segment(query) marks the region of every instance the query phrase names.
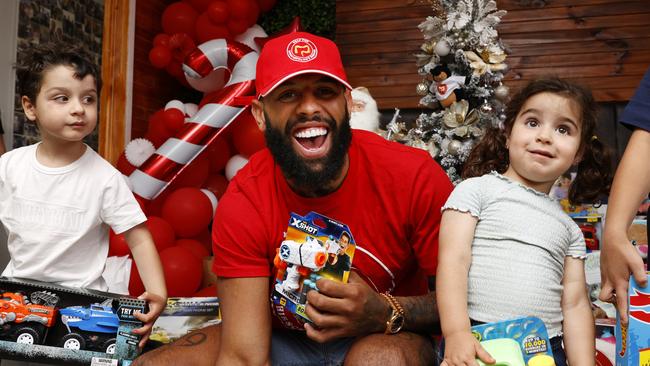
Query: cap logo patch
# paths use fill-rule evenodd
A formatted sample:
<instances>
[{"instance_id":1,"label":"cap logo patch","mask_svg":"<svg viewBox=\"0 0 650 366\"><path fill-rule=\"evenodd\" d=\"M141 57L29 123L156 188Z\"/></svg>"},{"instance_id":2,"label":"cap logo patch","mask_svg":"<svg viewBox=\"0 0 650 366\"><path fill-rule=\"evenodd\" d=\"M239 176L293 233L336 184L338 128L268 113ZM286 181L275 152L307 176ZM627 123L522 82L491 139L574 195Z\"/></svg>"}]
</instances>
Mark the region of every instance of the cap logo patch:
<instances>
[{"instance_id":1,"label":"cap logo patch","mask_svg":"<svg viewBox=\"0 0 650 366\"><path fill-rule=\"evenodd\" d=\"M316 47L313 42L307 39L303 38L298 38L293 40L288 44L287 49L287 56L292 60L298 62L307 62L313 60L317 56L318 52Z\"/></svg>"}]
</instances>

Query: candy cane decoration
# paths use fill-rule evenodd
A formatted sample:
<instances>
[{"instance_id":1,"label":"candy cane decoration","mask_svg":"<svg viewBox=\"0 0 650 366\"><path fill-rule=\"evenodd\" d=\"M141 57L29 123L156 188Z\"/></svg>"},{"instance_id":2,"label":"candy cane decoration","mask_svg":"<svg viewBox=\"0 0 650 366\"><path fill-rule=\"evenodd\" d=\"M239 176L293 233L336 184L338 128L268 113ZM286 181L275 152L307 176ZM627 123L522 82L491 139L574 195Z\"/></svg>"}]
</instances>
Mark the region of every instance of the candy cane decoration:
<instances>
[{"instance_id":1,"label":"candy cane decoration","mask_svg":"<svg viewBox=\"0 0 650 366\"><path fill-rule=\"evenodd\" d=\"M197 156L222 132L224 128L237 119L247 107L238 106L234 99L254 95L255 70L258 54L245 45L220 39L204 43L187 56L183 69L188 77L204 77L216 68L227 68L231 74L229 81L209 100L200 107L197 113L190 117L176 136L170 138L157 149L154 154L129 176L134 193L149 201L158 196L192 161Z\"/></svg>"}]
</instances>

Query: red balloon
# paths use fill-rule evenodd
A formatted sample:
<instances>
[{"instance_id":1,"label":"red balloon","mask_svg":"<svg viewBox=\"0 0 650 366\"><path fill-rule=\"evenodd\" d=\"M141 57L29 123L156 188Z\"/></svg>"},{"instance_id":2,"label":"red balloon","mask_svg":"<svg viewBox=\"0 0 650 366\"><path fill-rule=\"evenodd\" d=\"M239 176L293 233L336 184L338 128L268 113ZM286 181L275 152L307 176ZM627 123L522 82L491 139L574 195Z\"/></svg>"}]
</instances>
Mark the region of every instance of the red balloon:
<instances>
[{"instance_id":1,"label":"red balloon","mask_svg":"<svg viewBox=\"0 0 650 366\"><path fill-rule=\"evenodd\" d=\"M169 47L170 36L164 33L160 33L154 37L153 43L154 47L158 46Z\"/></svg>"},{"instance_id":2,"label":"red balloon","mask_svg":"<svg viewBox=\"0 0 650 366\"><path fill-rule=\"evenodd\" d=\"M147 203L147 208L148 216L156 216L160 217L162 212L162 207L165 201L171 192L172 191L168 189L164 189L156 198L152 200Z\"/></svg>"},{"instance_id":3,"label":"red balloon","mask_svg":"<svg viewBox=\"0 0 650 366\"><path fill-rule=\"evenodd\" d=\"M260 8L260 11L265 13L266 12L267 12L273 8L276 2L276 0L257 0L257 2Z\"/></svg>"},{"instance_id":4,"label":"red balloon","mask_svg":"<svg viewBox=\"0 0 650 366\"><path fill-rule=\"evenodd\" d=\"M164 114L164 110L160 109L150 116L149 121L147 134L147 138L157 147L160 145L155 144L160 141L165 141L174 134L168 129L165 123Z\"/></svg>"},{"instance_id":5,"label":"red balloon","mask_svg":"<svg viewBox=\"0 0 650 366\"><path fill-rule=\"evenodd\" d=\"M171 193L163 205L162 212L162 217L169 222L178 236L184 238L196 236L206 229L212 220L213 214L213 209L210 199L202 192L197 188L186 187L178 189Z\"/></svg>"},{"instance_id":6,"label":"red balloon","mask_svg":"<svg viewBox=\"0 0 650 366\"><path fill-rule=\"evenodd\" d=\"M174 230L172 226L169 222L162 218L155 216L149 216L146 224L151 234L158 252L160 252L165 249L174 245L176 236Z\"/></svg>"},{"instance_id":7,"label":"red balloon","mask_svg":"<svg viewBox=\"0 0 650 366\"><path fill-rule=\"evenodd\" d=\"M175 2L166 7L162 15L162 27L164 32L168 34L181 33L187 33L190 37L194 37L195 33L194 26L199 13L190 5L182 2Z\"/></svg>"},{"instance_id":8,"label":"red balloon","mask_svg":"<svg viewBox=\"0 0 650 366\"><path fill-rule=\"evenodd\" d=\"M165 68L168 65L172 58L172 54L168 47L162 46L156 46L150 50L149 55L149 60L151 64L155 67L159 69Z\"/></svg>"},{"instance_id":9,"label":"red balloon","mask_svg":"<svg viewBox=\"0 0 650 366\"><path fill-rule=\"evenodd\" d=\"M252 24L248 24L250 23L245 19L232 19L227 22L227 27L231 34L236 35L238 35L246 31Z\"/></svg>"},{"instance_id":10,"label":"red balloon","mask_svg":"<svg viewBox=\"0 0 650 366\"><path fill-rule=\"evenodd\" d=\"M234 123L232 130L232 137L235 148L239 153L249 158L251 155L265 147L265 137L258 127L256 121L250 113L246 112L239 117Z\"/></svg>"},{"instance_id":11,"label":"red balloon","mask_svg":"<svg viewBox=\"0 0 650 366\"><path fill-rule=\"evenodd\" d=\"M231 38L232 36L229 30L226 26L212 23L208 14L209 13L202 13L197 19L195 27L197 36L199 43L203 43L213 39Z\"/></svg>"},{"instance_id":12,"label":"red balloon","mask_svg":"<svg viewBox=\"0 0 650 366\"><path fill-rule=\"evenodd\" d=\"M210 162L206 154L202 153L192 161L176 176L172 182L173 188L192 187L199 188L203 186L209 175L210 166Z\"/></svg>"},{"instance_id":13,"label":"red balloon","mask_svg":"<svg viewBox=\"0 0 650 366\"><path fill-rule=\"evenodd\" d=\"M255 0L226 0L229 8L230 12L231 19L250 19L254 15L256 21L259 11L259 7Z\"/></svg>"},{"instance_id":14,"label":"red balloon","mask_svg":"<svg viewBox=\"0 0 650 366\"><path fill-rule=\"evenodd\" d=\"M138 296L142 294L145 290L145 288L140 277L135 261L132 261L131 268L129 286L129 294L133 296Z\"/></svg>"},{"instance_id":15,"label":"red balloon","mask_svg":"<svg viewBox=\"0 0 650 366\"><path fill-rule=\"evenodd\" d=\"M182 61L177 60L172 58L172 59L169 63L165 68L165 69L169 74L177 79L181 79L181 77L183 81L185 77L182 68Z\"/></svg>"},{"instance_id":16,"label":"red balloon","mask_svg":"<svg viewBox=\"0 0 650 366\"><path fill-rule=\"evenodd\" d=\"M127 161L124 151L119 157L116 163L116 169L122 173L123 174L128 176L129 175L137 168Z\"/></svg>"},{"instance_id":17,"label":"red balloon","mask_svg":"<svg viewBox=\"0 0 650 366\"><path fill-rule=\"evenodd\" d=\"M172 246L160 252L160 258L162 265L169 297L188 297L195 293L199 287L201 283L203 275L203 265L201 260L199 259L186 248L179 246Z\"/></svg>"},{"instance_id":18,"label":"red balloon","mask_svg":"<svg viewBox=\"0 0 650 366\"><path fill-rule=\"evenodd\" d=\"M183 126L185 122L185 118L184 114L181 110L174 108L168 108L163 113L163 118L165 125L170 132L171 130L174 134L180 130Z\"/></svg>"},{"instance_id":19,"label":"red balloon","mask_svg":"<svg viewBox=\"0 0 650 366\"><path fill-rule=\"evenodd\" d=\"M228 20L229 16L229 9L227 3L224 1L214 1L207 7L207 12L210 19L214 24L223 24Z\"/></svg>"},{"instance_id":20,"label":"red balloon","mask_svg":"<svg viewBox=\"0 0 650 366\"><path fill-rule=\"evenodd\" d=\"M125 237L121 234L117 234L111 229L109 229L109 247L108 256L116 256L120 257L128 255L131 256L131 251L126 241Z\"/></svg>"},{"instance_id":21,"label":"red balloon","mask_svg":"<svg viewBox=\"0 0 650 366\"><path fill-rule=\"evenodd\" d=\"M219 199L222 197L226 190L229 183L226 177L222 174L211 174L208 178L204 185L204 188L210 191Z\"/></svg>"},{"instance_id":22,"label":"red balloon","mask_svg":"<svg viewBox=\"0 0 650 366\"><path fill-rule=\"evenodd\" d=\"M201 289L194 294L193 297L217 297L218 295L217 289L216 285L212 284L209 285Z\"/></svg>"},{"instance_id":23,"label":"red balloon","mask_svg":"<svg viewBox=\"0 0 650 366\"><path fill-rule=\"evenodd\" d=\"M206 250L210 253L212 253L212 237L211 232L208 228L198 235L191 238L201 243Z\"/></svg>"},{"instance_id":24,"label":"red balloon","mask_svg":"<svg viewBox=\"0 0 650 366\"><path fill-rule=\"evenodd\" d=\"M210 255L209 251L205 247L202 243L196 240L192 239L178 239L175 244L177 246L181 246L187 248L190 252L202 261L206 257Z\"/></svg>"},{"instance_id":25,"label":"red balloon","mask_svg":"<svg viewBox=\"0 0 650 366\"><path fill-rule=\"evenodd\" d=\"M200 13L205 11L210 3L215 0L182 0L185 2L189 4Z\"/></svg>"},{"instance_id":26,"label":"red balloon","mask_svg":"<svg viewBox=\"0 0 650 366\"><path fill-rule=\"evenodd\" d=\"M211 172L216 173L221 172L225 167L228 161L233 154L233 152L228 141L220 135L210 145L207 149L207 154L210 161L210 168Z\"/></svg>"}]
</instances>

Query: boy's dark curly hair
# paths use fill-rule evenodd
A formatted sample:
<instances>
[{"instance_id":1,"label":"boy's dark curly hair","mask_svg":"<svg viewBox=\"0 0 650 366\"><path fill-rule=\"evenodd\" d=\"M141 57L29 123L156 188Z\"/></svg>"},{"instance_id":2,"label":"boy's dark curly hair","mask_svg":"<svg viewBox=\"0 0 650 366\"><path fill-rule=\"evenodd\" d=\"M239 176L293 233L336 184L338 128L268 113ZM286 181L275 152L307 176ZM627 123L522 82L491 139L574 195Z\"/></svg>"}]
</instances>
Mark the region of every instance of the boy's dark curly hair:
<instances>
[{"instance_id":1,"label":"boy's dark curly hair","mask_svg":"<svg viewBox=\"0 0 650 366\"><path fill-rule=\"evenodd\" d=\"M53 67L61 65L72 67L75 71L74 76L80 80L89 75L94 77L98 94L101 88L101 77L99 69L82 47L78 46L69 47L71 45L55 42L51 42L27 48L21 56L22 63L16 67L18 82L18 90L21 96L27 96L32 103L36 103L36 98L41 89L45 71Z\"/></svg>"},{"instance_id":2,"label":"boy's dark curly hair","mask_svg":"<svg viewBox=\"0 0 650 366\"><path fill-rule=\"evenodd\" d=\"M473 149L464 165L462 174L463 178L481 176L493 170L503 174L509 166L509 154L506 144L506 140L512 130L513 125L519 113L528 99L537 94L546 92L560 95L574 101L581 108L581 140L578 154L580 158L577 168L577 175L569 190L569 201L574 204L592 202L598 199L599 195L608 193L611 185L612 175L611 151L595 135L597 120L597 105L590 91L584 87L556 77L547 77L532 81L517 93L511 100L506 111L506 117L503 128L492 128L488 130L480 141Z\"/></svg>"}]
</instances>

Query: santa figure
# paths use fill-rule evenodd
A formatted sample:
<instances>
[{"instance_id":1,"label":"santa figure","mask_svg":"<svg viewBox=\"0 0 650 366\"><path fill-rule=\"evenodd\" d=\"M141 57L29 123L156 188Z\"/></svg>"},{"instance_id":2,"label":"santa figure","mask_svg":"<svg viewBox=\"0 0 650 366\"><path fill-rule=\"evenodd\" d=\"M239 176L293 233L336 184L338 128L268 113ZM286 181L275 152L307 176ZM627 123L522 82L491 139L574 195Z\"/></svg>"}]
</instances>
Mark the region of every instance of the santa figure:
<instances>
[{"instance_id":1,"label":"santa figure","mask_svg":"<svg viewBox=\"0 0 650 366\"><path fill-rule=\"evenodd\" d=\"M377 104L370 94L368 89L364 87L358 87L353 89L351 93L352 97L352 113L350 119L350 124L353 129L361 129L377 133L379 127L379 118L380 114L378 110Z\"/></svg>"}]
</instances>

